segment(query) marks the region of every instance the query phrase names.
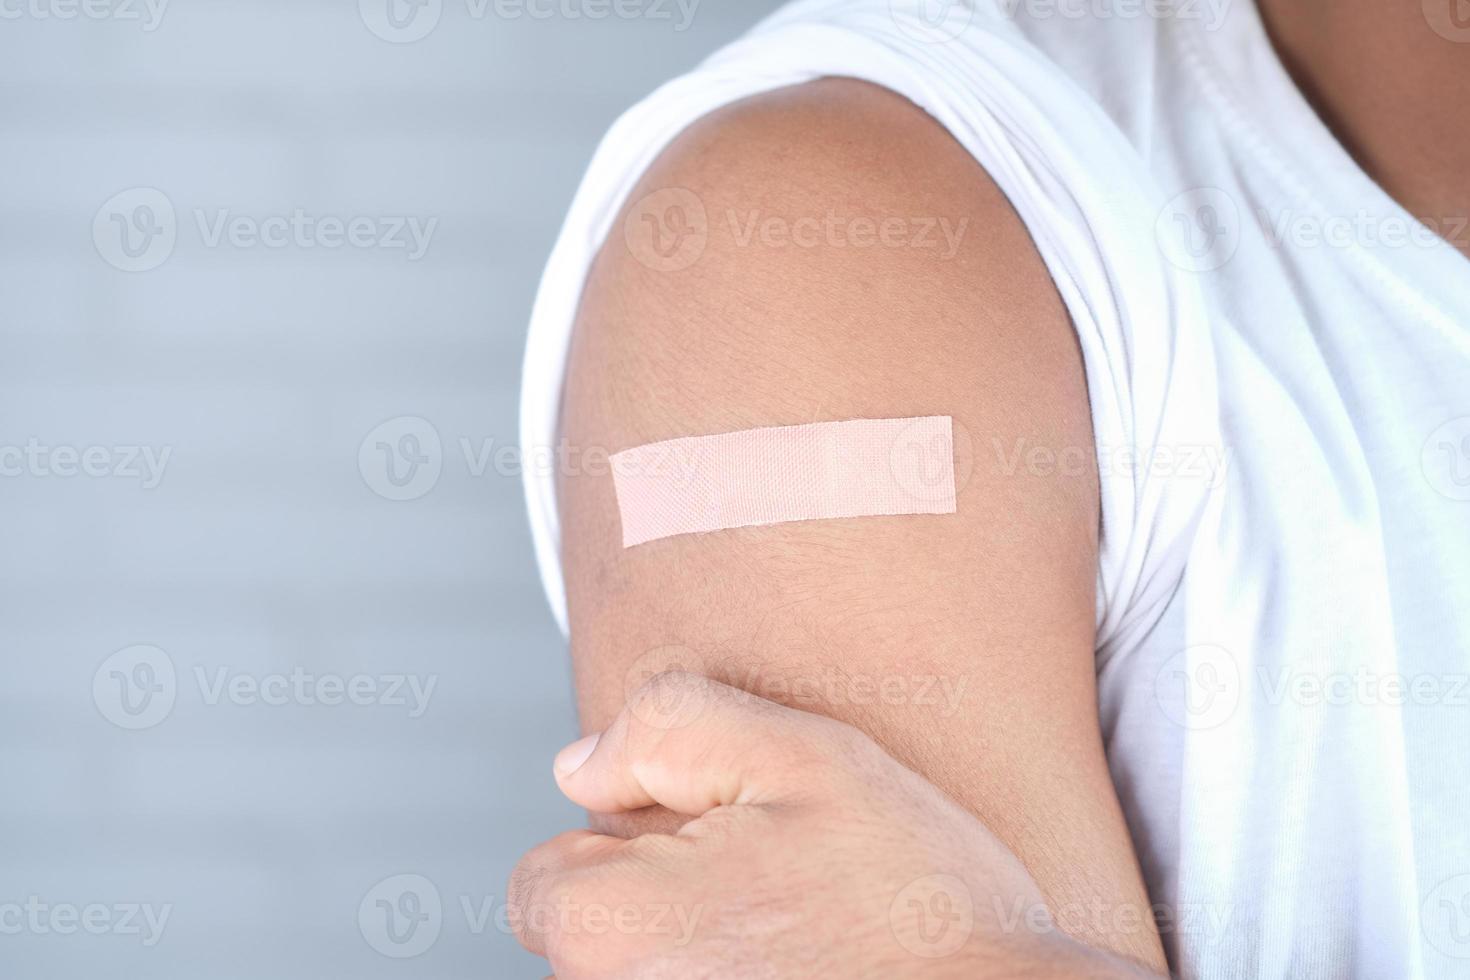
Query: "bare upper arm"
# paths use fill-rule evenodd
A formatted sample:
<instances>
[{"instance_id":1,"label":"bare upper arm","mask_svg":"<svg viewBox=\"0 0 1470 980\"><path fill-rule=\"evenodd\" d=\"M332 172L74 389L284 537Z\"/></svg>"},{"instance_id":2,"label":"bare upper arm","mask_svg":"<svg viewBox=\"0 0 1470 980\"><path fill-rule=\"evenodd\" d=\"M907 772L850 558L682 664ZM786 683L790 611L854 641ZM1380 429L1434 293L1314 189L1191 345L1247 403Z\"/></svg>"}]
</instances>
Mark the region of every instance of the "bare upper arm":
<instances>
[{"instance_id":1,"label":"bare upper arm","mask_svg":"<svg viewBox=\"0 0 1470 980\"><path fill-rule=\"evenodd\" d=\"M1148 906L1104 758L1098 726L1093 656L1098 497L1085 376L1068 316L1024 227L987 174L927 115L892 93L850 80L824 80L750 99L713 114L686 131L644 176L628 207L656 190L678 186L698 197L709 221L698 262L669 272L627 243L621 218L597 260L582 299L567 375L560 435L573 448L619 450L667 438L827 420L949 414L967 436L956 514L806 522L675 537L623 550L612 480L604 469L569 469L558 478L571 638L583 725L597 731L622 707L628 675L651 650L679 645L695 666L756 693L852 722L979 816L1027 865L1054 906L1143 911ZM1072 922L1077 937L1159 965L1163 959L1150 924L1123 934L1102 923ZM1019 440L1082 460L1081 470L1031 470L1013 452Z\"/></svg>"}]
</instances>

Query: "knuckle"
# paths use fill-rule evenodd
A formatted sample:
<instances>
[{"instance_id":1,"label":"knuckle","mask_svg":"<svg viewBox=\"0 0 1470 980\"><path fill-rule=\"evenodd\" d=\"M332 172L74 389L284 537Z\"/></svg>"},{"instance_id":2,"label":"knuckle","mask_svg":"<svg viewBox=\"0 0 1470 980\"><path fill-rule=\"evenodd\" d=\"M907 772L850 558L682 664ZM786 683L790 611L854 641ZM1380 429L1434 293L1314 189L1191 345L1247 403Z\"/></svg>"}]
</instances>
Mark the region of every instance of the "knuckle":
<instances>
[{"instance_id":1,"label":"knuckle","mask_svg":"<svg viewBox=\"0 0 1470 980\"><path fill-rule=\"evenodd\" d=\"M642 686L644 690L657 690L669 688L676 689L687 686L703 678L699 674L681 667L672 667L654 674L645 681Z\"/></svg>"},{"instance_id":2,"label":"knuckle","mask_svg":"<svg viewBox=\"0 0 1470 980\"><path fill-rule=\"evenodd\" d=\"M589 956L599 959L605 968L608 959L615 955L614 942L616 935L609 932L608 924L614 911L625 898L630 883L616 864L610 867L578 870L559 875L554 884L544 890L541 899L527 911L548 955L557 963L588 962Z\"/></svg>"},{"instance_id":3,"label":"knuckle","mask_svg":"<svg viewBox=\"0 0 1470 980\"><path fill-rule=\"evenodd\" d=\"M575 882L575 875L555 874L545 876L521 904L516 906L517 928L521 935L530 939L533 950L554 956L565 950L568 944L569 935L564 927L569 910L579 901L581 891Z\"/></svg>"},{"instance_id":4,"label":"knuckle","mask_svg":"<svg viewBox=\"0 0 1470 980\"><path fill-rule=\"evenodd\" d=\"M629 841L622 847L615 866L628 873L630 878L648 879L657 871L671 869L688 854L690 839L677 834L647 833Z\"/></svg>"},{"instance_id":5,"label":"knuckle","mask_svg":"<svg viewBox=\"0 0 1470 980\"><path fill-rule=\"evenodd\" d=\"M863 730L849 723L824 715L812 715L813 740L825 749L834 750L856 757L865 756L877 749L877 743Z\"/></svg>"},{"instance_id":6,"label":"knuckle","mask_svg":"<svg viewBox=\"0 0 1470 980\"><path fill-rule=\"evenodd\" d=\"M542 950L551 939L545 908L555 906L566 886L568 875L562 869L567 858L583 853L598 842L597 836L586 831L572 831L537 845L523 855L511 873L506 886L506 903L510 926L520 941L533 950Z\"/></svg>"},{"instance_id":7,"label":"knuckle","mask_svg":"<svg viewBox=\"0 0 1470 980\"><path fill-rule=\"evenodd\" d=\"M692 697L705 697L714 682L702 675L680 669L672 669L653 674L634 691L633 700L636 705L643 706L656 705L660 706L677 704Z\"/></svg>"},{"instance_id":8,"label":"knuckle","mask_svg":"<svg viewBox=\"0 0 1470 980\"><path fill-rule=\"evenodd\" d=\"M811 728L810 737L802 739L803 748L801 763L820 776L825 786L844 785L854 778L862 779L870 775L886 756L881 747L869 734L851 725L826 717L819 717Z\"/></svg>"},{"instance_id":9,"label":"knuckle","mask_svg":"<svg viewBox=\"0 0 1470 980\"><path fill-rule=\"evenodd\" d=\"M783 813L760 806L724 805L711 809L689 824L681 833L681 839L697 842L702 839L730 840L740 838L766 840L772 840L780 829L780 819Z\"/></svg>"},{"instance_id":10,"label":"knuckle","mask_svg":"<svg viewBox=\"0 0 1470 980\"><path fill-rule=\"evenodd\" d=\"M507 885L507 910L510 927L521 942L534 950L540 946L542 938L536 928L531 911L540 901L539 897L551 872L545 865L527 861L525 857L512 872Z\"/></svg>"},{"instance_id":11,"label":"knuckle","mask_svg":"<svg viewBox=\"0 0 1470 980\"><path fill-rule=\"evenodd\" d=\"M634 730L668 731L683 728L698 720L709 706L723 696L724 686L705 675L681 669L670 669L654 674L638 686L629 697L625 714L629 726Z\"/></svg>"},{"instance_id":12,"label":"knuckle","mask_svg":"<svg viewBox=\"0 0 1470 980\"><path fill-rule=\"evenodd\" d=\"M603 891L598 887L599 883L588 870L582 869L561 874L543 890L541 904L548 912L557 910L576 909L595 902Z\"/></svg>"}]
</instances>

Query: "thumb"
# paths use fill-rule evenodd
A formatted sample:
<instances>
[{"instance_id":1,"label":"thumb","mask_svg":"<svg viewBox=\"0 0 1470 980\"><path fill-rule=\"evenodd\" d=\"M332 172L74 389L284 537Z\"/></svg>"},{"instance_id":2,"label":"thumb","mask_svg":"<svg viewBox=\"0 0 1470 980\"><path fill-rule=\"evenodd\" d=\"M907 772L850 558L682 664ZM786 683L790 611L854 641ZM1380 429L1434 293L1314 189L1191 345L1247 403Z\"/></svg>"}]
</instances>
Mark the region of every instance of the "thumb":
<instances>
[{"instance_id":1,"label":"thumb","mask_svg":"<svg viewBox=\"0 0 1470 980\"><path fill-rule=\"evenodd\" d=\"M857 730L830 719L783 706L693 673L670 672L657 675L634 694L612 725L602 734L585 737L562 750L553 765L560 788L572 801L597 813L620 813L657 804L684 815L697 817L718 806L768 803L804 796L825 771L840 739L866 740Z\"/></svg>"}]
</instances>

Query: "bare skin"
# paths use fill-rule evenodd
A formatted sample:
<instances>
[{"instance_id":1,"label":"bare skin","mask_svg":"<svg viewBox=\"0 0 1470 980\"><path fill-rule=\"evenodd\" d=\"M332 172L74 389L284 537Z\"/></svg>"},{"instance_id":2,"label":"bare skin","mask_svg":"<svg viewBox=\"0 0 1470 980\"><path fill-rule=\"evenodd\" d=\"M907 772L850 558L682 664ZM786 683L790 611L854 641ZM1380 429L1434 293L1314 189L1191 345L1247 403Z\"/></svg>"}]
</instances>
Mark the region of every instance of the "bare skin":
<instances>
[{"instance_id":1,"label":"bare skin","mask_svg":"<svg viewBox=\"0 0 1470 980\"><path fill-rule=\"evenodd\" d=\"M1430 20L1435 0L1257 0L1278 54L1319 114L1367 173L1410 212L1433 228L1443 228L1470 214L1470 133L1464 125L1464 107L1470 99L1470 41L1455 42L1435 31ZM1470 237L1451 243L1470 255ZM1442 0L1446 19L1456 7L1455 0Z\"/></svg>"},{"instance_id":2,"label":"bare skin","mask_svg":"<svg viewBox=\"0 0 1470 980\"><path fill-rule=\"evenodd\" d=\"M566 832L523 857L508 890L508 918L524 946L549 960L558 980L762 980L837 976L847 980L1056 980L1151 980L1137 964L1084 947L1057 929L1034 882L1013 855L977 820L850 725L775 704L694 674L662 673L634 692L608 731L563 749L554 764L558 785L570 799L600 814L626 813L657 804L690 820L674 834L647 833L628 839L582 831Z\"/></svg>"}]
</instances>

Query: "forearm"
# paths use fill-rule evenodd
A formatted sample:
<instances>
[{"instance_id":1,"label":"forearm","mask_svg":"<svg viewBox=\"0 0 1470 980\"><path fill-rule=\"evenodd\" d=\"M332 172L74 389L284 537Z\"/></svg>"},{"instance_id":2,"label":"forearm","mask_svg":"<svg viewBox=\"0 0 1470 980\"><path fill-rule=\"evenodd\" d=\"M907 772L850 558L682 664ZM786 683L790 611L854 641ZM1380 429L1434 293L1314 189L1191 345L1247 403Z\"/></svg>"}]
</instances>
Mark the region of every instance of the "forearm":
<instances>
[{"instance_id":1,"label":"forearm","mask_svg":"<svg viewBox=\"0 0 1470 980\"><path fill-rule=\"evenodd\" d=\"M1156 972L1134 961L1088 946L1055 931L1042 944L1032 940L998 945L992 937L972 942L955 961L935 971L936 978L959 980L1167 980L1167 975Z\"/></svg>"}]
</instances>

